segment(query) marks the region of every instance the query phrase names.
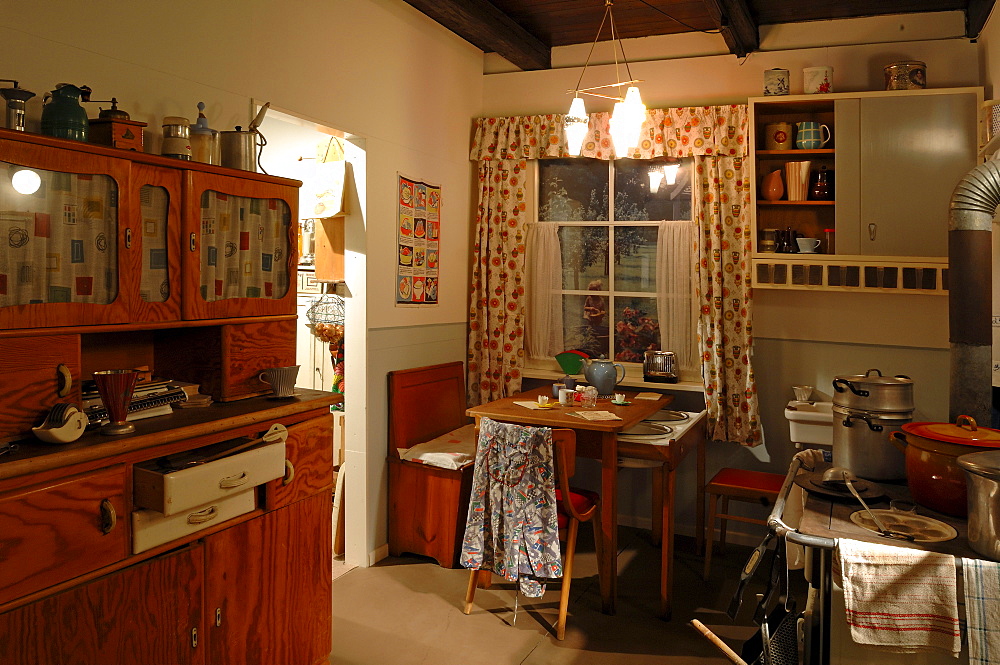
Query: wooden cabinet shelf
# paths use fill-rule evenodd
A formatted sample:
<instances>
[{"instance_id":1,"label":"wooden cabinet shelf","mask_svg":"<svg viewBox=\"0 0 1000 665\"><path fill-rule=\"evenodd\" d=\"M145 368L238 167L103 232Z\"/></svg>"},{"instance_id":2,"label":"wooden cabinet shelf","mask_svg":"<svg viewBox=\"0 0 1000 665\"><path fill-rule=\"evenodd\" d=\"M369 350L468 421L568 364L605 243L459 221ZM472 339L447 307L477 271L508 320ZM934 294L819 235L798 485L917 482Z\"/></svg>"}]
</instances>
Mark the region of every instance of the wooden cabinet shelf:
<instances>
[{"instance_id":1,"label":"wooden cabinet shelf","mask_svg":"<svg viewBox=\"0 0 1000 665\"><path fill-rule=\"evenodd\" d=\"M756 205L765 206L832 206L836 205L836 201L819 201L815 200L795 201L780 200L774 201L762 200L758 200Z\"/></svg>"},{"instance_id":2,"label":"wooden cabinet shelf","mask_svg":"<svg viewBox=\"0 0 1000 665\"><path fill-rule=\"evenodd\" d=\"M773 150L759 150L755 152L758 157L785 157L791 159L799 159L803 157L816 156L831 156L835 154L835 149L829 148L823 148L821 149L813 149L809 150L803 149Z\"/></svg>"}]
</instances>

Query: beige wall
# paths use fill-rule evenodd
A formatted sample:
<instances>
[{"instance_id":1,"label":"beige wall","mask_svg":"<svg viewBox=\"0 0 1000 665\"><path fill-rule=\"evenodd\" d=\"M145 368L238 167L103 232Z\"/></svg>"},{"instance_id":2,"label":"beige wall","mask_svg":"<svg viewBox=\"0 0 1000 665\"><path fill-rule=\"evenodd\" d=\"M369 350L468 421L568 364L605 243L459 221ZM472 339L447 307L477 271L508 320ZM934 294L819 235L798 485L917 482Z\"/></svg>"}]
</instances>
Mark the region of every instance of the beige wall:
<instances>
[{"instance_id":1,"label":"beige wall","mask_svg":"<svg viewBox=\"0 0 1000 665\"><path fill-rule=\"evenodd\" d=\"M385 371L420 364L430 359L464 359L464 334L441 337L415 334L414 330L465 327L467 304L470 186L468 151L470 119L479 114L482 96L482 53L399 0L309 0L293 3L255 0L233 3L178 0L168 3L140 0L126 3L8 0L0 13L0 39L5 75L38 94L29 105L28 130L38 130L42 95L60 81L91 85L96 100L115 96L134 120L147 122L147 151L158 152L161 118L166 115L197 116L196 102L205 101L211 127L222 130L249 124L251 100L272 102L275 108L348 133L364 150L348 231L348 466L348 559L366 565L385 542L384 516L385 402ZM397 171L443 186L441 305L424 309L395 309L395 192ZM378 349L368 348L371 330L378 330ZM386 366L389 357L399 365ZM96 118L96 104L88 112Z\"/></svg>"}]
</instances>

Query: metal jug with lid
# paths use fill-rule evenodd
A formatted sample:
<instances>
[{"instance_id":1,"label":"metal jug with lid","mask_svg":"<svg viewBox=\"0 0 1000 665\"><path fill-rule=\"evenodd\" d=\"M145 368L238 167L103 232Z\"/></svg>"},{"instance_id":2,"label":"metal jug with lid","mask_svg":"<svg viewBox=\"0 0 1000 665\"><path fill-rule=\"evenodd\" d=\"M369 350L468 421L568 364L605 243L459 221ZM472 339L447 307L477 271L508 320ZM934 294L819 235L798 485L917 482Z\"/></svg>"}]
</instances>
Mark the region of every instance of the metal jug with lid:
<instances>
[{"instance_id":1,"label":"metal jug with lid","mask_svg":"<svg viewBox=\"0 0 1000 665\"><path fill-rule=\"evenodd\" d=\"M87 86L77 86L66 83L59 83L53 91L46 93L43 99L44 103L41 116L41 133L49 136L84 141L88 141L89 121L86 111L80 102L89 100L91 89Z\"/></svg>"}]
</instances>

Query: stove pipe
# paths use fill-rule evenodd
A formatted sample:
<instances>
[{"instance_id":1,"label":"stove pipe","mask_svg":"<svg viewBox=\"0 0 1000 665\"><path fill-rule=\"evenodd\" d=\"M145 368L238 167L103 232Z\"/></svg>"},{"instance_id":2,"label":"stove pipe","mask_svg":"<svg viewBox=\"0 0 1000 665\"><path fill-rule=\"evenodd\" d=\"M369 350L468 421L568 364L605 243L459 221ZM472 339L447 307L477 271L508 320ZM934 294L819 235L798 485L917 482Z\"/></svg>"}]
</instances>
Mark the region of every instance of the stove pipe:
<instances>
[{"instance_id":1,"label":"stove pipe","mask_svg":"<svg viewBox=\"0 0 1000 665\"><path fill-rule=\"evenodd\" d=\"M992 336L991 321L992 299L992 221L1000 202L1000 161L991 160L978 166L965 175L954 191L950 205L949 230L949 335L951 350L949 421L954 422L959 415L970 415L981 425L990 426L992 413Z\"/></svg>"}]
</instances>

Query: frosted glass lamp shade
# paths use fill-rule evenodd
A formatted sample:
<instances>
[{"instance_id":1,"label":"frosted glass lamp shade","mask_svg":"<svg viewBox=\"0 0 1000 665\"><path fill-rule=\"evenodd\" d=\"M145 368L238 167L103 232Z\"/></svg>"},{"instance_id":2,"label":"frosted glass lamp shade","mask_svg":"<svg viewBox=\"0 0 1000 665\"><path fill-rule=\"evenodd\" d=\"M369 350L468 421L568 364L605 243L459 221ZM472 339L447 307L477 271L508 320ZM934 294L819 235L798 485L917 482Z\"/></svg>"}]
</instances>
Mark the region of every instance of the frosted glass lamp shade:
<instances>
[{"instance_id":1,"label":"frosted glass lamp shade","mask_svg":"<svg viewBox=\"0 0 1000 665\"><path fill-rule=\"evenodd\" d=\"M14 173L11 178L11 182L14 190L23 195L29 195L33 194L40 188L41 182L40 176L34 171L27 169L21 169Z\"/></svg>"},{"instance_id":2,"label":"frosted glass lamp shade","mask_svg":"<svg viewBox=\"0 0 1000 665\"><path fill-rule=\"evenodd\" d=\"M575 97L567 114L564 118L564 127L566 135L568 153L574 156L578 156L581 151L583 141L587 133L589 124L589 118L586 112L583 99L579 97Z\"/></svg>"},{"instance_id":3,"label":"frosted glass lamp shade","mask_svg":"<svg viewBox=\"0 0 1000 665\"><path fill-rule=\"evenodd\" d=\"M610 123L610 131L616 154L619 158L627 156L628 150L638 144L640 131L646 115L646 107L642 102L638 87L630 86L623 101L615 103Z\"/></svg>"},{"instance_id":4,"label":"frosted glass lamp shade","mask_svg":"<svg viewBox=\"0 0 1000 665\"><path fill-rule=\"evenodd\" d=\"M679 162L674 164L668 164L663 167L667 184L672 185L676 184L677 175L680 168Z\"/></svg>"}]
</instances>

